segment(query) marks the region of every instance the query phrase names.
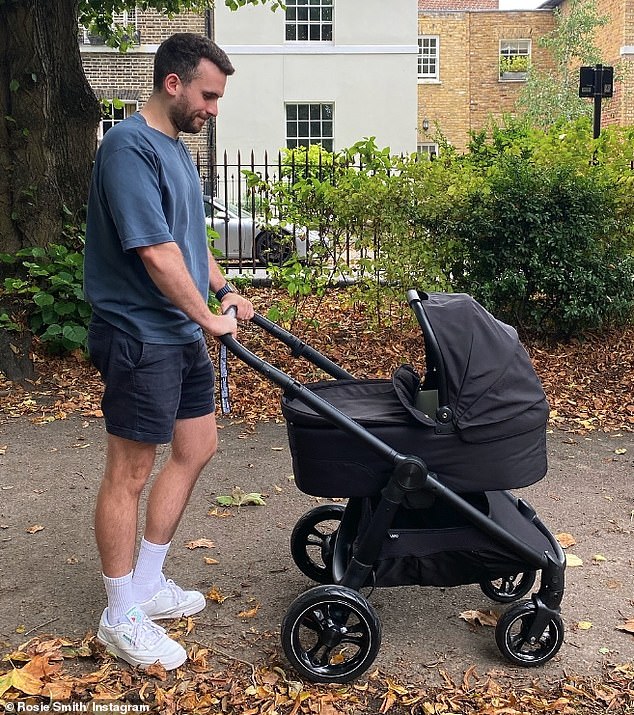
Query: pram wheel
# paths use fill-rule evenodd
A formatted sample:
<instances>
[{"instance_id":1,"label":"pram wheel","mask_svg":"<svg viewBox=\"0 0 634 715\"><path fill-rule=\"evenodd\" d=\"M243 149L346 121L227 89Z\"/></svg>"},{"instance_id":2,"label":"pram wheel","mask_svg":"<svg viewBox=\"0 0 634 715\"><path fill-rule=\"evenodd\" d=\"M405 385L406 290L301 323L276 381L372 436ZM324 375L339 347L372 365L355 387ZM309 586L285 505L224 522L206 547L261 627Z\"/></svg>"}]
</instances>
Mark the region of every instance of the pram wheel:
<instances>
[{"instance_id":1,"label":"pram wheel","mask_svg":"<svg viewBox=\"0 0 634 715\"><path fill-rule=\"evenodd\" d=\"M370 667L377 655L381 640L381 625L376 612L363 595L347 587L331 585L327 586L317 586L303 593L293 602L282 623L281 634L284 651L290 663L300 675L316 682L346 683L354 679Z\"/></svg>"},{"instance_id":2,"label":"pram wheel","mask_svg":"<svg viewBox=\"0 0 634 715\"><path fill-rule=\"evenodd\" d=\"M528 633L532 626L537 614L537 607L533 601L525 601L509 609L499 620L496 626L495 634L496 642L502 654L513 663L526 667L539 666L551 659L559 650L563 642L564 636L563 622L558 613L552 613L541 635L535 639L529 638Z\"/></svg>"},{"instance_id":3,"label":"pram wheel","mask_svg":"<svg viewBox=\"0 0 634 715\"><path fill-rule=\"evenodd\" d=\"M531 590L536 579L536 571L527 571L521 573L494 580L480 582L480 588L487 597L495 601L502 603L509 603L518 600L527 594Z\"/></svg>"},{"instance_id":4,"label":"pram wheel","mask_svg":"<svg viewBox=\"0 0 634 715\"><path fill-rule=\"evenodd\" d=\"M334 539L345 510L344 505L330 504L316 507L305 514L299 519L294 528L291 536L290 547L293 560L302 573L314 581L325 584L333 582L332 564L334 545Z\"/></svg>"}]
</instances>

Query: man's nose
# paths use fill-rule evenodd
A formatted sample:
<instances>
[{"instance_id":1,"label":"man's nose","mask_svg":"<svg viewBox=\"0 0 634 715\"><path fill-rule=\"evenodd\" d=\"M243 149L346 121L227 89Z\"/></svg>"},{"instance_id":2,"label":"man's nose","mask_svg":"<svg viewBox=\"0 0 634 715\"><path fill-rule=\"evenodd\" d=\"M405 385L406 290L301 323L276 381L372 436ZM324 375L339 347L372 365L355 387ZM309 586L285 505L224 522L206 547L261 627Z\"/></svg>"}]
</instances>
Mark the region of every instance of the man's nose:
<instances>
[{"instance_id":1,"label":"man's nose","mask_svg":"<svg viewBox=\"0 0 634 715\"><path fill-rule=\"evenodd\" d=\"M207 103L206 110L207 114L214 117L218 115L218 103L217 99L213 99L215 100L211 100Z\"/></svg>"}]
</instances>

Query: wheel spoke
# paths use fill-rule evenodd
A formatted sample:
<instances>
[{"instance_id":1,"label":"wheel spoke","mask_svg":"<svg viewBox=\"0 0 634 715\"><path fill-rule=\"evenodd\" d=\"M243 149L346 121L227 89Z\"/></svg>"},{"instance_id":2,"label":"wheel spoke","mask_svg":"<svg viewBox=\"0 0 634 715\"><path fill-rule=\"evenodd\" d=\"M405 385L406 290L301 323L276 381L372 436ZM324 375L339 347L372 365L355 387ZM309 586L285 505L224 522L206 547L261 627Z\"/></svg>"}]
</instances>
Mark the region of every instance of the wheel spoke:
<instances>
[{"instance_id":1,"label":"wheel spoke","mask_svg":"<svg viewBox=\"0 0 634 715\"><path fill-rule=\"evenodd\" d=\"M333 648L318 642L313 648L306 652L306 655L311 663L318 666L327 666L330 662L331 653Z\"/></svg>"}]
</instances>

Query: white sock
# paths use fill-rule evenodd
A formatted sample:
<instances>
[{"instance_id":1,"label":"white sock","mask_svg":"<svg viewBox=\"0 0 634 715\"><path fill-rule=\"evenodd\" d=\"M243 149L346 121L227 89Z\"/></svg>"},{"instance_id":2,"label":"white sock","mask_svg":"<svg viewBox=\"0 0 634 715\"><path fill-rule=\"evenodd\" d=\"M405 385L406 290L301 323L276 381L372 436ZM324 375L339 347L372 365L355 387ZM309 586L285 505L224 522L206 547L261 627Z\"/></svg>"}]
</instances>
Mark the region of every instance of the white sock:
<instances>
[{"instance_id":1,"label":"white sock","mask_svg":"<svg viewBox=\"0 0 634 715\"><path fill-rule=\"evenodd\" d=\"M162 572L164 562L171 543L163 544L154 544L142 538L140 548L133 574L132 581L133 594L136 601L141 603L150 599L166 584Z\"/></svg>"},{"instance_id":2,"label":"white sock","mask_svg":"<svg viewBox=\"0 0 634 715\"><path fill-rule=\"evenodd\" d=\"M111 578L102 574L108 601L106 617L109 625L115 625L122 621L126 612L135 604L132 587L132 579L133 573L131 572L123 577Z\"/></svg>"}]
</instances>

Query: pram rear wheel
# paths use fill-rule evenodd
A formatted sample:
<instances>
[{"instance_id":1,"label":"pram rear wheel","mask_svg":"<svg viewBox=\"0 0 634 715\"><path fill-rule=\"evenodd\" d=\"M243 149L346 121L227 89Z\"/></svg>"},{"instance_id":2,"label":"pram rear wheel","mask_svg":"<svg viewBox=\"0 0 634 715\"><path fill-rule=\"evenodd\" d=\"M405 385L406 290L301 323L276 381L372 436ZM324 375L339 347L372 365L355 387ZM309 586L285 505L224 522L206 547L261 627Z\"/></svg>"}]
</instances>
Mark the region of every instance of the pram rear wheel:
<instances>
[{"instance_id":1,"label":"pram rear wheel","mask_svg":"<svg viewBox=\"0 0 634 715\"><path fill-rule=\"evenodd\" d=\"M302 516L296 524L292 532L290 544L291 554L295 563L304 575L317 582L325 584L333 582L332 565L335 535L340 524L345 510L344 505L331 504L318 506Z\"/></svg>"},{"instance_id":2,"label":"pram rear wheel","mask_svg":"<svg viewBox=\"0 0 634 715\"><path fill-rule=\"evenodd\" d=\"M537 607L533 601L525 601L509 609L499 620L496 626L495 634L496 642L502 654L510 661L520 666L529 667L542 665L552 658L559 650L564 640L564 633L563 622L559 614L552 614L539 638L533 639L529 638L528 634L537 614Z\"/></svg>"},{"instance_id":3,"label":"pram rear wheel","mask_svg":"<svg viewBox=\"0 0 634 715\"><path fill-rule=\"evenodd\" d=\"M314 682L344 683L353 680L369 668L378 653L381 640L381 625L375 610L361 593L342 586L331 585L315 587L303 593L291 605L282 623L281 634L283 649L290 663L300 675Z\"/></svg>"},{"instance_id":4,"label":"pram rear wheel","mask_svg":"<svg viewBox=\"0 0 634 715\"><path fill-rule=\"evenodd\" d=\"M530 591L534 584L536 579L536 571L527 571L525 572L493 580L480 582L480 587L485 595L491 599L501 603L509 603L517 600L523 597Z\"/></svg>"}]
</instances>

